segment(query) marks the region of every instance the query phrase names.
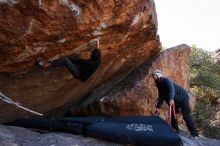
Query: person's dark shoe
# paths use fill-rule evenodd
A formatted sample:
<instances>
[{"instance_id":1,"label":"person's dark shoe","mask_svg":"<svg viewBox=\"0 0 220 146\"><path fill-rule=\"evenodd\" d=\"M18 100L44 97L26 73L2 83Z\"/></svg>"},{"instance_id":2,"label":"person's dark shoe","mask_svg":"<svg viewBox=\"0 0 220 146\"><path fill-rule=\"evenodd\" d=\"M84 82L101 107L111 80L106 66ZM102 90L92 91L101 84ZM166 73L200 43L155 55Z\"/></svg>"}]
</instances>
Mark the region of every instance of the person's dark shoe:
<instances>
[{"instance_id":1,"label":"person's dark shoe","mask_svg":"<svg viewBox=\"0 0 220 146\"><path fill-rule=\"evenodd\" d=\"M199 139L199 136L191 136L190 139L197 140Z\"/></svg>"},{"instance_id":2,"label":"person's dark shoe","mask_svg":"<svg viewBox=\"0 0 220 146\"><path fill-rule=\"evenodd\" d=\"M187 137L191 139L198 140L199 139L199 135L197 134L191 134L191 135Z\"/></svg>"},{"instance_id":3,"label":"person's dark shoe","mask_svg":"<svg viewBox=\"0 0 220 146\"><path fill-rule=\"evenodd\" d=\"M200 136L196 133L197 134L191 134L192 137L196 137Z\"/></svg>"},{"instance_id":4,"label":"person's dark shoe","mask_svg":"<svg viewBox=\"0 0 220 146\"><path fill-rule=\"evenodd\" d=\"M39 67L44 67L45 66L45 62L44 58L40 57L38 57L35 61L35 65Z\"/></svg>"}]
</instances>

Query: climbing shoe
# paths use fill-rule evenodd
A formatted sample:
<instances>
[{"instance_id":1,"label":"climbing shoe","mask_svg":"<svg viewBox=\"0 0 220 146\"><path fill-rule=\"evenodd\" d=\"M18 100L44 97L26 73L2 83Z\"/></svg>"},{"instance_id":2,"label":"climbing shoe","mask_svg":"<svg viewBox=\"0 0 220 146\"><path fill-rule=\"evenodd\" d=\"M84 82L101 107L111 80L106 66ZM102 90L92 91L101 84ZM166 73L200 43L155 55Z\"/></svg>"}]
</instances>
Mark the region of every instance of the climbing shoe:
<instances>
[{"instance_id":1,"label":"climbing shoe","mask_svg":"<svg viewBox=\"0 0 220 146\"><path fill-rule=\"evenodd\" d=\"M38 57L35 62L35 66L36 65L39 67L43 67L41 68L46 67L47 67L46 64L46 62L44 58L40 57Z\"/></svg>"}]
</instances>

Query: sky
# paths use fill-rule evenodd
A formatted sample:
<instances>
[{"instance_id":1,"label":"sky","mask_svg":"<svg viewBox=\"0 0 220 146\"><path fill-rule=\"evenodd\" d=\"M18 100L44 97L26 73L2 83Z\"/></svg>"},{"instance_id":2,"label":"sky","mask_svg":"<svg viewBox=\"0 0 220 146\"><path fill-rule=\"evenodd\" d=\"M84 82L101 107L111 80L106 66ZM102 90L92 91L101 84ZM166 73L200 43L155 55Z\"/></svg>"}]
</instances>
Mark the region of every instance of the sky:
<instances>
[{"instance_id":1,"label":"sky","mask_svg":"<svg viewBox=\"0 0 220 146\"><path fill-rule=\"evenodd\" d=\"M209 51L214 51L220 48L220 0L154 0L156 5L157 16L158 22L158 34L160 35L160 39L163 47L168 48L181 44L195 45L199 48Z\"/></svg>"}]
</instances>

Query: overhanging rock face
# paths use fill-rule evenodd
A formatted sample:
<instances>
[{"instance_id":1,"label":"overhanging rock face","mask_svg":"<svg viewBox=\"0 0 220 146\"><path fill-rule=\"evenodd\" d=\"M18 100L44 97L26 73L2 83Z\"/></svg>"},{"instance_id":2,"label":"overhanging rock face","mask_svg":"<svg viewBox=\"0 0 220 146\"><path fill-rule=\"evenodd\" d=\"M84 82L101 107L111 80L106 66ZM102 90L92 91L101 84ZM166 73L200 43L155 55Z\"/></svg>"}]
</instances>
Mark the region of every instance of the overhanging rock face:
<instances>
[{"instance_id":1,"label":"overhanging rock face","mask_svg":"<svg viewBox=\"0 0 220 146\"><path fill-rule=\"evenodd\" d=\"M1 44L0 55L0 72L10 72L25 71L28 69L33 67L33 63L37 56L42 56L48 59L50 59L56 56L68 55L74 53L80 53L85 54L89 51L87 47L88 42L96 38L100 38L103 57L103 63L109 62L114 59L111 57L117 58L123 54L126 63L126 56L129 58L126 54L134 52L137 56L139 52L143 57L143 58L152 51L157 52L155 48L158 44L158 40L156 39L157 25L157 21L154 3L150 0L142 0L132 1L128 0L114 1L115 0L103 1L96 0L88 1L84 0L80 1L64 0L52 0L48 1L42 0L40 5L37 0L17 0L13 2L11 1L0 1L0 31L0 40ZM137 57L133 55L130 57L131 61Z\"/></svg>"},{"instance_id":2,"label":"overhanging rock face","mask_svg":"<svg viewBox=\"0 0 220 146\"><path fill-rule=\"evenodd\" d=\"M77 103L87 96L97 87L105 83L114 79L115 84L136 67L149 59L160 51L160 42L157 33L157 20L154 2L151 0L138 0L134 1L128 0L119 0L121 1L110 0L106 1L102 0L93 0L89 1L85 0L78 1L68 0L43 0L39 1L35 0L0 0L0 90L5 94L13 98L12 99L21 103L25 106L39 112L45 113L65 105L66 109L71 104ZM43 57L47 60L73 54L78 54L87 59L91 50L88 44L99 38L102 55L102 63L96 72L88 81L81 83L73 78L71 74L63 68L38 69L33 65L37 57ZM30 116L29 114L13 107L0 102L0 117L1 121L8 121L18 117Z\"/></svg>"}]
</instances>

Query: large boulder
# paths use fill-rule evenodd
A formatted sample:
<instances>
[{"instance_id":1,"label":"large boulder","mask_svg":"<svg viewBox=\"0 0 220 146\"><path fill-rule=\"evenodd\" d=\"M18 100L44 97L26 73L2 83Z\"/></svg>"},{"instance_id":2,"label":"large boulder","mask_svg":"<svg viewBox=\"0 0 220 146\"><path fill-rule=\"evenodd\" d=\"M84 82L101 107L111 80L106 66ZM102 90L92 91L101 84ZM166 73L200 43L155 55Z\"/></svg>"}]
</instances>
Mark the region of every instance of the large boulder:
<instances>
[{"instance_id":1,"label":"large boulder","mask_svg":"<svg viewBox=\"0 0 220 146\"><path fill-rule=\"evenodd\" d=\"M110 0L106 1L102 0L83 0L79 1L65 0L49 0L45 1L27 0L0 0L0 91L26 107L45 114L52 110L52 115L58 111L62 111L72 105L77 103L91 94L94 89L109 81L116 83L120 81L131 71L145 61L147 61L160 51L160 42L157 33L157 19L154 1L148 0L138 0L134 1L128 0L119 0L121 1ZM39 69L33 65L37 57L43 57L47 60L73 54L78 54L83 58L88 58L91 51L88 42L92 43L95 39L99 39L102 56L102 63L94 75L87 81L82 83L74 79L70 73L64 68L59 68ZM0 122L5 121L9 121L18 117L31 116L28 113L9 105L0 102Z\"/></svg>"},{"instance_id":2,"label":"large boulder","mask_svg":"<svg viewBox=\"0 0 220 146\"><path fill-rule=\"evenodd\" d=\"M87 56L89 50L87 46L88 42L96 38L101 39L101 47L103 55L103 64L106 64L114 60L112 57L120 59L122 63L135 60L141 53L143 59L152 54L151 52L158 52L158 41L156 37L157 29L157 20L154 3L153 1L145 0L139 0L135 1L125 0L117 1L111 0L107 1L93 0L89 1L85 0L80 1L64 0L59 0L41 1L41 2L34 0L5 0L0 2L0 40L1 44L0 63L0 72L9 72L26 71L29 69L33 68L33 63L37 56L42 56L48 59L74 53L81 53L86 56ZM136 54L131 55L133 51Z\"/></svg>"},{"instance_id":3,"label":"large boulder","mask_svg":"<svg viewBox=\"0 0 220 146\"><path fill-rule=\"evenodd\" d=\"M71 113L75 115L136 115L150 115L154 114L155 110L155 105L158 95L157 89L155 83L151 77L152 72L157 69L161 70L164 75L169 77L175 81L184 88L188 90L189 88L189 70L190 72L189 63L190 47L186 45L181 45L165 50L162 52L149 62L147 62L136 69L132 72L121 82L115 86L108 92L110 83L103 86L98 90L93 92L93 94L89 97L78 107L72 108ZM166 111L167 111L167 105L163 103L163 111L160 115L165 118L167 117ZM193 102L192 106L195 106L195 102ZM94 99L99 98L99 101Z\"/></svg>"}]
</instances>

